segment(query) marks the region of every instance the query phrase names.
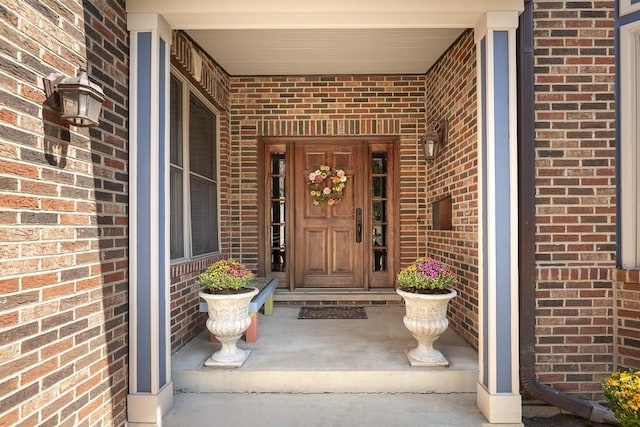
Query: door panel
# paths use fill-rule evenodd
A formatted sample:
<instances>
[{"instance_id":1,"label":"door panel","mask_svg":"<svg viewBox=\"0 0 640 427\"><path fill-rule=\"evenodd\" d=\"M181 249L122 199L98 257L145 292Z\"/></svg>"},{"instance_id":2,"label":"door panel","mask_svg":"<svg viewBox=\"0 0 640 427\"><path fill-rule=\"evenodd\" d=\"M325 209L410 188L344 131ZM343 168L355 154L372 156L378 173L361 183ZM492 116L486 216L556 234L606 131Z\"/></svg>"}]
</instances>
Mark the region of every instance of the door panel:
<instances>
[{"instance_id":1,"label":"door panel","mask_svg":"<svg viewBox=\"0 0 640 427\"><path fill-rule=\"evenodd\" d=\"M307 227L304 231L305 249L304 256L305 264L304 269L307 274L319 274L326 275L329 273L328 268L328 260L329 258L327 233L325 229L314 229Z\"/></svg>"},{"instance_id":2,"label":"door panel","mask_svg":"<svg viewBox=\"0 0 640 427\"><path fill-rule=\"evenodd\" d=\"M306 287L319 288L361 288L365 286L363 270L364 247L362 243L356 243L355 232L355 209L363 207L364 197L363 185L365 181L362 172L355 173L362 164L363 142L339 144L310 144L300 143L295 146L295 237L296 254L292 254L295 271L295 286L302 288ZM315 205L306 185L309 173L314 171L321 165L327 165L334 169L343 169L348 177L341 202L333 206L325 202Z\"/></svg>"},{"instance_id":3,"label":"door panel","mask_svg":"<svg viewBox=\"0 0 640 427\"><path fill-rule=\"evenodd\" d=\"M354 258L352 254L353 250L342 242L351 242L355 241L353 229L332 229L333 235L332 241L333 245L332 250L333 265L334 269L331 273L338 274L342 274L355 271Z\"/></svg>"}]
</instances>

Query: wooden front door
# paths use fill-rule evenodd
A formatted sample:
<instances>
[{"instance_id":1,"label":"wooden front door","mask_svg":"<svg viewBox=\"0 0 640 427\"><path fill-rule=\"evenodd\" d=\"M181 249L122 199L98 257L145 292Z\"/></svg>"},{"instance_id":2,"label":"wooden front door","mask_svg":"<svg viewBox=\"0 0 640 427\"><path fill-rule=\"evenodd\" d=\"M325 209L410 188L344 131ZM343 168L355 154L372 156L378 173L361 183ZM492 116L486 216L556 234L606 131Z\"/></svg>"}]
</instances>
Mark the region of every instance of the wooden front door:
<instances>
[{"instance_id":1,"label":"wooden front door","mask_svg":"<svg viewBox=\"0 0 640 427\"><path fill-rule=\"evenodd\" d=\"M295 288L365 288L364 272L365 246L363 232L363 214L365 206L365 189L364 146L363 142L339 143L341 144L317 143L312 144L302 143L296 144L294 164L294 182L295 224L294 228L295 252L292 256ZM323 200L314 205L314 198L308 193L309 174L317 170L321 165L327 165L334 170L343 169L347 178L340 202L334 205Z\"/></svg>"},{"instance_id":2,"label":"wooden front door","mask_svg":"<svg viewBox=\"0 0 640 427\"><path fill-rule=\"evenodd\" d=\"M396 196L399 192L397 176L398 140L392 137L310 138L261 138L262 158L263 201L259 207L259 216L264 219L260 239L262 243L259 261L259 273L280 279L281 287L289 290L318 288L361 290L392 288L397 267L398 252L397 229L399 222ZM309 174L318 169L321 165L344 170L348 179L340 203L332 205L326 202L315 204L307 185Z\"/></svg>"}]
</instances>

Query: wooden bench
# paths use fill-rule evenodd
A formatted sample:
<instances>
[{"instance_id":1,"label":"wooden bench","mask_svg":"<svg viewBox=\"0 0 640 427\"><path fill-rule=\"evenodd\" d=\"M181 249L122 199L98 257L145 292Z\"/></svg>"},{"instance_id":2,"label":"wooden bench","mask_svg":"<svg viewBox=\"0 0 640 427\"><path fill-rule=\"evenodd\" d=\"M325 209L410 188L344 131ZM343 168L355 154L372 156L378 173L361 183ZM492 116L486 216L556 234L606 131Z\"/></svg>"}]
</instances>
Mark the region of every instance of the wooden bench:
<instances>
[{"instance_id":1,"label":"wooden bench","mask_svg":"<svg viewBox=\"0 0 640 427\"><path fill-rule=\"evenodd\" d=\"M259 291L252 299L249 305L249 314L251 318L251 323L245 334L245 342L256 342L258 338L258 312L264 305L264 314L269 316L273 314L273 293L279 284L278 279L272 278L256 278L251 281L248 287L257 287ZM200 302L199 307L199 312L208 312L206 302ZM212 333L209 340L215 341L215 337Z\"/></svg>"},{"instance_id":2,"label":"wooden bench","mask_svg":"<svg viewBox=\"0 0 640 427\"><path fill-rule=\"evenodd\" d=\"M278 279L272 279L258 278L253 281L251 285L256 287L259 289L259 293L251 300L249 307L249 314L251 318L251 323L248 329L245 333L245 342L253 342L257 341L258 335L258 312L264 305L264 314L270 316L273 314L273 293L278 285Z\"/></svg>"}]
</instances>

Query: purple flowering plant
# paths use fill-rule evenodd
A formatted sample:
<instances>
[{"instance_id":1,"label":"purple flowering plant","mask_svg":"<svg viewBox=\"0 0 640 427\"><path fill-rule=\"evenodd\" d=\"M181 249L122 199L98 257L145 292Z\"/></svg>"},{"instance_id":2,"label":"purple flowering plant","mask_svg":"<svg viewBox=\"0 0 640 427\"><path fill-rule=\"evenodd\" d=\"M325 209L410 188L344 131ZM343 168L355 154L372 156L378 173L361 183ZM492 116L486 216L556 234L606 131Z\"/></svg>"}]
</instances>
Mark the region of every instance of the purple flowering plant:
<instances>
[{"instance_id":1,"label":"purple flowering plant","mask_svg":"<svg viewBox=\"0 0 640 427\"><path fill-rule=\"evenodd\" d=\"M240 291L244 287L253 279L254 275L245 265L234 259L221 259L209 265L206 270L199 275L197 280L198 284L204 288L209 293L220 293Z\"/></svg>"},{"instance_id":2,"label":"purple flowering plant","mask_svg":"<svg viewBox=\"0 0 640 427\"><path fill-rule=\"evenodd\" d=\"M397 281L401 289L408 292L419 293L448 293L448 288L455 284L457 281L456 275L452 272L446 264L438 260L430 258L419 258L399 272L397 276Z\"/></svg>"}]
</instances>

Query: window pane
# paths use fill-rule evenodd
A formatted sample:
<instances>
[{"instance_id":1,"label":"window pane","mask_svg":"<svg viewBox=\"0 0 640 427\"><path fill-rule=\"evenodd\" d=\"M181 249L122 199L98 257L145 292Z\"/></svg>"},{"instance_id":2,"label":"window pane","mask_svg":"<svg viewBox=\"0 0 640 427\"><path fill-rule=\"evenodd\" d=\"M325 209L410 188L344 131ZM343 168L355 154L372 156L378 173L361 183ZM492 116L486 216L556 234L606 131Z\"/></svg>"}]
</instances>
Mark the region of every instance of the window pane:
<instances>
[{"instance_id":1,"label":"window pane","mask_svg":"<svg viewBox=\"0 0 640 427\"><path fill-rule=\"evenodd\" d=\"M172 74L170 78L170 164L170 253L172 259L201 255L219 251L218 233L217 178L217 126L215 110L199 98L192 92L189 84ZM191 233L191 251L187 250L189 238L186 233ZM185 104L183 100L186 93L189 93L189 101ZM183 158L188 149L188 161Z\"/></svg>"},{"instance_id":2,"label":"window pane","mask_svg":"<svg viewBox=\"0 0 640 427\"><path fill-rule=\"evenodd\" d=\"M377 225L373 227L373 240L374 246L386 246L386 226L381 225Z\"/></svg>"},{"instance_id":3,"label":"window pane","mask_svg":"<svg viewBox=\"0 0 640 427\"><path fill-rule=\"evenodd\" d=\"M377 250L374 250L374 257L373 262L374 260L373 270L376 271L385 271L387 270L386 265L387 253L386 249L381 249Z\"/></svg>"},{"instance_id":4,"label":"window pane","mask_svg":"<svg viewBox=\"0 0 640 427\"><path fill-rule=\"evenodd\" d=\"M218 250L217 231L217 203L216 186L213 182L205 180L195 176L191 176L190 184L191 208L192 248L192 252L194 256L214 252Z\"/></svg>"},{"instance_id":5,"label":"window pane","mask_svg":"<svg viewBox=\"0 0 640 427\"><path fill-rule=\"evenodd\" d=\"M284 240L284 226L279 227L272 227L272 232L271 263L271 271L278 272L286 272L286 250Z\"/></svg>"},{"instance_id":6,"label":"window pane","mask_svg":"<svg viewBox=\"0 0 640 427\"><path fill-rule=\"evenodd\" d=\"M285 201L272 201L271 216L271 222L276 223L285 223Z\"/></svg>"},{"instance_id":7,"label":"window pane","mask_svg":"<svg viewBox=\"0 0 640 427\"><path fill-rule=\"evenodd\" d=\"M375 177L374 175L373 180L373 197L382 197L382 198L386 197L386 177L382 176L379 176Z\"/></svg>"},{"instance_id":8,"label":"window pane","mask_svg":"<svg viewBox=\"0 0 640 427\"><path fill-rule=\"evenodd\" d=\"M182 83L172 75L170 81L170 163L181 166L183 165L182 150L183 152L182 137L182 131L183 127L182 122Z\"/></svg>"},{"instance_id":9,"label":"window pane","mask_svg":"<svg viewBox=\"0 0 640 427\"><path fill-rule=\"evenodd\" d=\"M271 174L278 174L282 175L285 174L285 165L286 167L285 158L285 153L271 153Z\"/></svg>"},{"instance_id":10,"label":"window pane","mask_svg":"<svg viewBox=\"0 0 640 427\"><path fill-rule=\"evenodd\" d=\"M386 172L387 159L386 158L386 153L374 153L372 157L372 169L374 174L385 174Z\"/></svg>"},{"instance_id":11,"label":"window pane","mask_svg":"<svg viewBox=\"0 0 640 427\"><path fill-rule=\"evenodd\" d=\"M205 106L194 94L191 94L190 99L189 130L189 155L190 171L211 179L216 179L216 164L215 117L212 111Z\"/></svg>"},{"instance_id":12,"label":"window pane","mask_svg":"<svg viewBox=\"0 0 640 427\"><path fill-rule=\"evenodd\" d=\"M170 217L171 221L170 226L170 255L171 259L180 258L184 257L184 233L183 210L183 194L184 196L182 181L183 174L181 170L171 167L170 172Z\"/></svg>"},{"instance_id":13,"label":"window pane","mask_svg":"<svg viewBox=\"0 0 640 427\"><path fill-rule=\"evenodd\" d=\"M271 246L274 248L284 248L285 244L285 237L284 233L285 227L284 225L273 225L271 228Z\"/></svg>"},{"instance_id":14,"label":"window pane","mask_svg":"<svg viewBox=\"0 0 640 427\"><path fill-rule=\"evenodd\" d=\"M373 201L373 221L376 222L385 222L386 220L386 202L384 201Z\"/></svg>"},{"instance_id":15,"label":"window pane","mask_svg":"<svg viewBox=\"0 0 640 427\"><path fill-rule=\"evenodd\" d=\"M274 176L276 177L272 177L272 192L271 197L274 198L284 198L285 196L285 179L284 177L280 177Z\"/></svg>"}]
</instances>

